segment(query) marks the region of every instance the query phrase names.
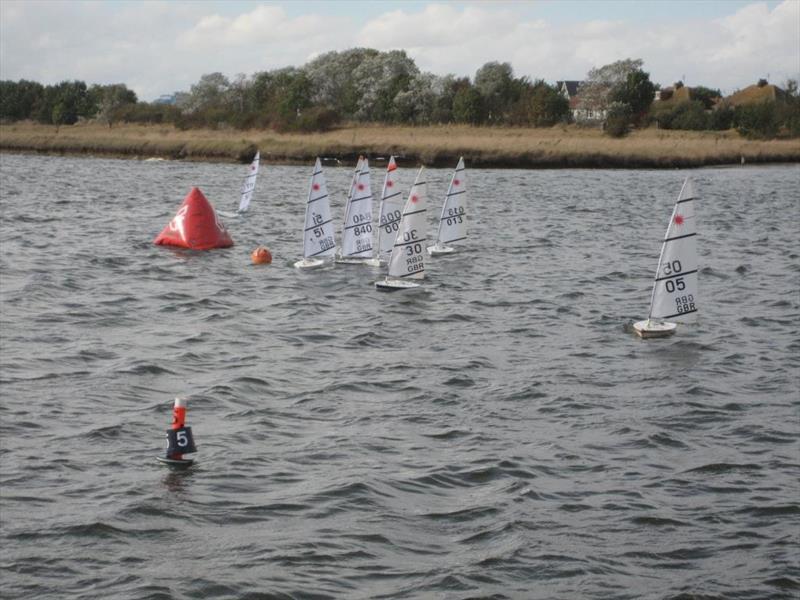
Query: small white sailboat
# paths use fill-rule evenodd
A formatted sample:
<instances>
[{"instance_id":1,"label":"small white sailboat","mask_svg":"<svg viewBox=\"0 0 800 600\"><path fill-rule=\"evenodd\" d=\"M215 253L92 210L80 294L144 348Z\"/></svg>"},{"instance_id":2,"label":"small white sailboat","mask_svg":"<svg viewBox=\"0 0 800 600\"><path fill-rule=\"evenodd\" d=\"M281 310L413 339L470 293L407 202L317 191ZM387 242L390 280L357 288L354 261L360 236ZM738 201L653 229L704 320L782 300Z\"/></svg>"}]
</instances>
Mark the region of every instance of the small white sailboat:
<instances>
[{"instance_id":1,"label":"small white sailboat","mask_svg":"<svg viewBox=\"0 0 800 600\"><path fill-rule=\"evenodd\" d=\"M303 237L303 259L294 263L294 267L300 269L317 268L326 264L325 258L334 255L336 249L327 186L319 157L317 158L311 179L305 214L305 221Z\"/></svg>"},{"instance_id":2,"label":"small white sailboat","mask_svg":"<svg viewBox=\"0 0 800 600\"><path fill-rule=\"evenodd\" d=\"M341 254L335 258L337 263L350 264L364 264L372 259L373 254L372 215L372 194L368 159L360 157L351 184L346 206L342 235Z\"/></svg>"},{"instance_id":3,"label":"small white sailboat","mask_svg":"<svg viewBox=\"0 0 800 600\"><path fill-rule=\"evenodd\" d=\"M466 175L463 157L461 157L454 172L447 192L438 227L436 244L427 248L429 255L434 256L452 253L455 249L447 244L466 239L467 235L467 208Z\"/></svg>"},{"instance_id":4,"label":"small white sailboat","mask_svg":"<svg viewBox=\"0 0 800 600\"><path fill-rule=\"evenodd\" d=\"M387 168L383 185L379 210L377 256L367 261L370 266L380 266L387 263L392 251L398 231L403 208L402 194L398 181L399 175L394 156L391 155Z\"/></svg>"},{"instance_id":5,"label":"small white sailboat","mask_svg":"<svg viewBox=\"0 0 800 600\"><path fill-rule=\"evenodd\" d=\"M388 264L388 275L384 280L375 282L376 289L383 291L392 291L420 287L419 280L424 279L424 252L427 226L426 219L426 203L427 187L424 178L424 167L421 167L404 206L394 244Z\"/></svg>"},{"instance_id":6,"label":"small white sailboat","mask_svg":"<svg viewBox=\"0 0 800 600\"><path fill-rule=\"evenodd\" d=\"M254 193L260 162L260 151L257 151L255 156L248 168L247 174L241 186L240 197L238 209L232 213L221 211L217 211L222 215L226 217L236 217L242 215L248 211Z\"/></svg>"},{"instance_id":7,"label":"small white sailboat","mask_svg":"<svg viewBox=\"0 0 800 600\"><path fill-rule=\"evenodd\" d=\"M634 323L633 329L642 338L665 337L674 334L678 322L692 322L696 319L698 296L698 264L696 246L696 226L694 206L695 193L691 179L687 177L684 183L672 213L669 225L663 242L652 293L648 319Z\"/></svg>"}]
</instances>

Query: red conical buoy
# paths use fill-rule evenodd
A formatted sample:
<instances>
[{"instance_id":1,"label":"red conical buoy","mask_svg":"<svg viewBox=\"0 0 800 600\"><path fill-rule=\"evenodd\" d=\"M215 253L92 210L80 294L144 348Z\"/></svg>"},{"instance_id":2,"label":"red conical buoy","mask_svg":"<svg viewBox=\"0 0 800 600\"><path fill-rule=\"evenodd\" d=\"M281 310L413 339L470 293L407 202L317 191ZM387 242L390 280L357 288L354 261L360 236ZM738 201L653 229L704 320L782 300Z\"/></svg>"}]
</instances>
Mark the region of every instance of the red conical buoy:
<instances>
[{"instance_id":1,"label":"red conical buoy","mask_svg":"<svg viewBox=\"0 0 800 600\"><path fill-rule=\"evenodd\" d=\"M192 464L193 460L184 458L184 454L196 452L196 448L194 444L191 428L185 425L186 411L186 399L181 397L176 397L174 403L172 424L171 429L167 431L167 435L168 445L165 457L157 457L159 461L174 466L188 466Z\"/></svg>"},{"instance_id":2,"label":"red conical buoy","mask_svg":"<svg viewBox=\"0 0 800 600\"><path fill-rule=\"evenodd\" d=\"M175 216L156 238L153 242L158 245L168 245L195 250L206 250L233 246L233 241L211 205L199 188L194 187L185 198Z\"/></svg>"}]
</instances>

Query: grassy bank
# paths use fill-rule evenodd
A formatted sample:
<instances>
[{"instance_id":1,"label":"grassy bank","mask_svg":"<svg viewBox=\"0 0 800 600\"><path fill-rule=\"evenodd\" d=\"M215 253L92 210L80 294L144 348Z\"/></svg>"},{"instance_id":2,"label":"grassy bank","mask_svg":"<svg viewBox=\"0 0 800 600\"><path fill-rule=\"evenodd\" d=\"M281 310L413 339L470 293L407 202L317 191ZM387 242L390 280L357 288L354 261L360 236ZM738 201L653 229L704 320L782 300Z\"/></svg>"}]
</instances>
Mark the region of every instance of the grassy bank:
<instances>
[{"instance_id":1,"label":"grassy bank","mask_svg":"<svg viewBox=\"0 0 800 600\"><path fill-rule=\"evenodd\" d=\"M180 131L171 126L116 125L111 129L95 122L59 127L27 123L0 125L0 150L30 152L121 156L135 158L158 157L176 159L248 162L258 147L265 162L307 164L318 155L350 162L360 153L375 156L397 155L405 163L423 163L430 166L452 165L462 154L472 166L540 168L545 167L619 167L666 168L729 164L775 162L800 162L800 140L749 141L732 132L691 132L648 129L637 131L622 139L611 139L598 130L567 126L545 129L472 127L459 125L422 127L392 126L350 126L319 134L279 134L272 131L198 130Z\"/></svg>"}]
</instances>

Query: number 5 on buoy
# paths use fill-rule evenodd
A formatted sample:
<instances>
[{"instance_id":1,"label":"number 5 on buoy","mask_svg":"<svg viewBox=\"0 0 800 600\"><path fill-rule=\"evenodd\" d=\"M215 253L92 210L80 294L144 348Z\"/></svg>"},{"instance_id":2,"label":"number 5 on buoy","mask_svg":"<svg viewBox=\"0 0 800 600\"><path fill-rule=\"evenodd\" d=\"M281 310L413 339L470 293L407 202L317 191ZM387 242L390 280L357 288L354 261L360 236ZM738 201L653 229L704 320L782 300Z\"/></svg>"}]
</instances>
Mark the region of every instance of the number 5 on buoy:
<instances>
[{"instance_id":1,"label":"number 5 on buoy","mask_svg":"<svg viewBox=\"0 0 800 600\"><path fill-rule=\"evenodd\" d=\"M185 459L182 455L196 452L196 449L193 438L191 428L185 425L186 407L186 398L177 397L174 402L172 428L166 431L167 441L166 457L157 457L160 462L173 466L188 466L193 463L193 459Z\"/></svg>"}]
</instances>

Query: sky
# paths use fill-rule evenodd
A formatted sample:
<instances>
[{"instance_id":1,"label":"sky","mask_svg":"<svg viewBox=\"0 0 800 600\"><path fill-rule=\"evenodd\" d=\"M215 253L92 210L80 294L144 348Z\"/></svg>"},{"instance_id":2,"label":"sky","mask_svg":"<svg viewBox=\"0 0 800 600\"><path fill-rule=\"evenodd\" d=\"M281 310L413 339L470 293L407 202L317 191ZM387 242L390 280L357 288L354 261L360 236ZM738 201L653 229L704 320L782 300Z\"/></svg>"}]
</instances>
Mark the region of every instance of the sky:
<instances>
[{"instance_id":1,"label":"sky","mask_svg":"<svg viewBox=\"0 0 800 600\"><path fill-rule=\"evenodd\" d=\"M220 72L230 78L288 66L299 67L324 52L360 47L406 51L423 72L472 77L486 61L510 62L516 76L549 81L584 79L589 70L624 58L641 58L652 82L667 86L679 80L690 86L702 85L731 93L764 78L775 84L800 77L800 0L751 1L741 0L544 0L432 2L414 0L310 1L23 0L0 0L0 80L28 79L48 85L72 79L101 84L124 83L146 102L176 91L188 91L205 73Z\"/></svg>"}]
</instances>

